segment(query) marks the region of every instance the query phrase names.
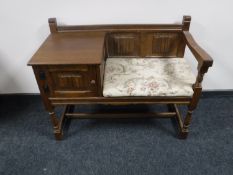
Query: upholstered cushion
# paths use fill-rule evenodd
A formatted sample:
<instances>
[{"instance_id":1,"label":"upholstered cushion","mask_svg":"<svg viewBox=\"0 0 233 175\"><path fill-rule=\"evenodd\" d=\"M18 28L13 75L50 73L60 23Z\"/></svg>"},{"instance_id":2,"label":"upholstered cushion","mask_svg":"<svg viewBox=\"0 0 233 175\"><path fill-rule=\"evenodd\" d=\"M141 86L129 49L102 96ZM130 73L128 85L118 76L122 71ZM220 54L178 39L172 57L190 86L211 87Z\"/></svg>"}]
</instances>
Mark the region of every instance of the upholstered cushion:
<instances>
[{"instance_id":1,"label":"upholstered cushion","mask_svg":"<svg viewBox=\"0 0 233 175\"><path fill-rule=\"evenodd\" d=\"M193 94L192 85L195 81L195 77L185 59L181 58L108 58L106 61L104 78L103 95L106 97L136 96L190 96Z\"/></svg>"}]
</instances>

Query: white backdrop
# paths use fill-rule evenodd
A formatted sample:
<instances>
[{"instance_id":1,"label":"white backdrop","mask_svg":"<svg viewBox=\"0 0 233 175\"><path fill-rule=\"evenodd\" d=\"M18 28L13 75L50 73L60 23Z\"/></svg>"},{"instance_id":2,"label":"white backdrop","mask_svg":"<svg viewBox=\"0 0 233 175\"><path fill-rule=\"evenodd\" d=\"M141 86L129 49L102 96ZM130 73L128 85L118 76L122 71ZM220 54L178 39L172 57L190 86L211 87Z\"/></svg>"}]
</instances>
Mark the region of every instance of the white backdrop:
<instances>
[{"instance_id":1,"label":"white backdrop","mask_svg":"<svg viewBox=\"0 0 233 175\"><path fill-rule=\"evenodd\" d=\"M198 42L214 59L214 65L209 71L203 82L203 86L205 90L216 90L233 89L233 9L233 0L214 0L210 1L204 0L179 0L175 1L171 0L117 0L71 0L67 1L63 0L22 0L18 1L14 0L0 0L0 89L0 93L33 93L38 91L35 79L31 68L26 66L29 59L48 35L49 31L47 20L50 17L57 17L58 23L67 24L103 24L122 23L126 24L131 23L168 23L181 22L183 15L191 15L192 19L190 31Z\"/></svg>"}]
</instances>

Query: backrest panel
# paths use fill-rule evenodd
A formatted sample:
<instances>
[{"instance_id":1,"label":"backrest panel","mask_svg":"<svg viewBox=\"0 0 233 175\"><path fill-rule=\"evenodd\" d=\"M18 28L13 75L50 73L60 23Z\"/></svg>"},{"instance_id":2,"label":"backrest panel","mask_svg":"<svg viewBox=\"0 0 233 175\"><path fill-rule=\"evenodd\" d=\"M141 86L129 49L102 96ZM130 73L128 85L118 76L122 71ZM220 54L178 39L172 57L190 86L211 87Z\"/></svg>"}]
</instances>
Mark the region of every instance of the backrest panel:
<instances>
[{"instance_id":1,"label":"backrest panel","mask_svg":"<svg viewBox=\"0 0 233 175\"><path fill-rule=\"evenodd\" d=\"M178 57L177 52L181 41L181 36L176 32L177 33L155 32L149 32L144 34L142 40L143 40L141 43L142 51L144 52L143 56L146 57Z\"/></svg>"},{"instance_id":2,"label":"backrest panel","mask_svg":"<svg viewBox=\"0 0 233 175\"><path fill-rule=\"evenodd\" d=\"M116 33L109 33L107 36L107 49L108 57L125 57L123 56L132 57L139 57L140 55L140 39L138 33L132 32L124 32L120 33L118 32Z\"/></svg>"},{"instance_id":3,"label":"backrest panel","mask_svg":"<svg viewBox=\"0 0 233 175\"><path fill-rule=\"evenodd\" d=\"M107 34L107 40L106 45L107 53L108 57L182 57L182 53L184 49L182 51L180 47L184 44L183 41L181 34L178 32L169 32L145 31L141 31L139 32L111 32Z\"/></svg>"}]
</instances>

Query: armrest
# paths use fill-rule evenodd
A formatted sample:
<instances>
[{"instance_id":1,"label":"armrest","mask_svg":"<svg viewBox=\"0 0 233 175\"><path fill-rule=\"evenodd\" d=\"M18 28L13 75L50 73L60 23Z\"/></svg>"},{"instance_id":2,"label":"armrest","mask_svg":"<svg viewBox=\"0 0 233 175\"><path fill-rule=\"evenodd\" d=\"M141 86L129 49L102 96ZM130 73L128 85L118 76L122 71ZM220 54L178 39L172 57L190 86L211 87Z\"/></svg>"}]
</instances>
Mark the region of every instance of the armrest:
<instances>
[{"instance_id":1,"label":"armrest","mask_svg":"<svg viewBox=\"0 0 233 175\"><path fill-rule=\"evenodd\" d=\"M183 33L184 39L189 48L197 60L199 65L202 67L202 66L207 67L207 69L212 66L213 62L213 60L209 54L198 45L194 39L189 31L183 31Z\"/></svg>"}]
</instances>

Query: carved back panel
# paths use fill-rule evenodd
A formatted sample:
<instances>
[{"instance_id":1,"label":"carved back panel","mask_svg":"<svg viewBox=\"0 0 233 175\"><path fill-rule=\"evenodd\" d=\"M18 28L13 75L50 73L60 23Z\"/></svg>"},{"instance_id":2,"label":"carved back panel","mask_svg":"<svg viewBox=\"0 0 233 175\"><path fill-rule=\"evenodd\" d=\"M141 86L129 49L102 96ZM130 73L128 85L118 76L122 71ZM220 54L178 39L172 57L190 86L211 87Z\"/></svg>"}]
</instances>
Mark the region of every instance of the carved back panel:
<instances>
[{"instance_id":1,"label":"carved back panel","mask_svg":"<svg viewBox=\"0 0 233 175\"><path fill-rule=\"evenodd\" d=\"M172 32L168 33L164 32L150 32L143 34L143 41L141 44L143 55L145 57L179 57L179 53L178 55L179 50L179 46L181 46L183 41L179 33Z\"/></svg>"},{"instance_id":2,"label":"carved back panel","mask_svg":"<svg viewBox=\"0 0 233 175\"><path fill-rule=\"evenodd\" d=\"M140 55L140 42L139 35L138 33L134 33L132 32L128 33L122 32L124 33L112 33L108 34L107 45L108 52L107 50L107 52L109 57L127 56L131 57L129 56L139 57Z\"/></svg>"},{"instance_id":3,"label":"carved back panel","mask_svg":"<svg viewBox=\"0 0 233 175\"><path fill-rule=\"evenodd\" d=\"M184 49L185 44L182 38L182 35L178 32L168 32L146 31L142 31L140 32L126 32L108 33L107 38L106 46L107 52L108 57L183 57Z\"/></svg>"}]
</instances>

